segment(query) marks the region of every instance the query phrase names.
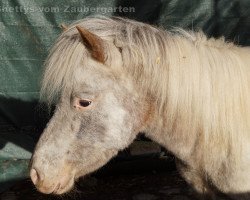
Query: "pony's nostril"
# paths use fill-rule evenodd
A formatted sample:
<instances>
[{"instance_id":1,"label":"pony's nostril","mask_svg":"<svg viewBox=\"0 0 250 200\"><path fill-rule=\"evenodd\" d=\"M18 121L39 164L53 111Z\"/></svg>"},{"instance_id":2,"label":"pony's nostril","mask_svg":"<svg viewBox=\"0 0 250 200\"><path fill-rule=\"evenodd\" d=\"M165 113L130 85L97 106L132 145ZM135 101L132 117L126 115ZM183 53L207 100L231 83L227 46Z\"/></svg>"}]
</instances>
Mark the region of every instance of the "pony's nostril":
<instances>
[{"instance_id":1,"label":"pony's nostril","mask_svg":"<svg viewBox=\"0 0 250 200\"><path fill-rule=\"evenodd\" d=\"M36 170L35 169L31 169L30 174L31 179L34 184L36 185L38 181L38 175Z\"/></svg>"},{"instance_id":2,"label":"pony's nostril","mask_svg":"<svg viewBox=\"0 0 250 200\"><path fill-rule=\"evenodd\" d=\"M36 169L32 168L30 172L30 175L31 179L34 184L35 185L36 185L40 182L43 181L43 177L44 179L43 175L38 173Z\"/></svg>"}]
</instances>

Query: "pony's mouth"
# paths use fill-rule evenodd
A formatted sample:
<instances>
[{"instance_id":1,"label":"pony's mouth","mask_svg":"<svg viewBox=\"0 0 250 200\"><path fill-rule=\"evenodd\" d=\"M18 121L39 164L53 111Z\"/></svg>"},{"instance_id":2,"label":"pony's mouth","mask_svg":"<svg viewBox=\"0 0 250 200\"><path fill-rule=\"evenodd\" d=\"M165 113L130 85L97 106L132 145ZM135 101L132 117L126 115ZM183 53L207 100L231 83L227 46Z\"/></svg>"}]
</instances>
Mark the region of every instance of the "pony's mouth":
<instances>
[{"instance_id":1,"label":"pony's mouth","mask_svg":"<svg viewBox=\"0 0 250 200\"><path fill-rule=\"evenodd\" d=\"M56 183L54 183L48 186L46 184L42 184L36 185L37 190L45 194L52 194L59 195L67 192L71 190L74 185L74 177L63 177Z\"/></svg>"},{"instance_id":2,"label":"pony's mouth","mask_svg":"<svg viewBox=\"0 0 250 200\"><path fill-rule=\"evenodd\" d=\"M48 194L57 194L57 195L65 193L69 191L74 185L75 177L73 174L69 173L61 173L56 176L49 177L45 177L42 173L38 174L37 170L33 169L32 169L30 173L31 179L35 186L36 186L37 190L43 193Z\"/></svg>"}]
</instances>

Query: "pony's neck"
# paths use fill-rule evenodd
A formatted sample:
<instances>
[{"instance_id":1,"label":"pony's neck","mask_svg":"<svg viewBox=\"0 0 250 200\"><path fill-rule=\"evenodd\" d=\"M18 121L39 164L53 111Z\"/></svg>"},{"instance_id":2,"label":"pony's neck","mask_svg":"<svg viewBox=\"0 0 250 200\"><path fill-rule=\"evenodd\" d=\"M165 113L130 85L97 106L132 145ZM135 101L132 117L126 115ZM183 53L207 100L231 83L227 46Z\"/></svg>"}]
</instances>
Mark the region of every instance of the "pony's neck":
<instances>
[{"instance_id":1,"label":"pony's neck","mask_svg":"<svg viewBox=\"0 0 250 200\"><path fill-rule=\"evenodd\" d=\"M162 145L172 152L181 159L186 159L192 155L199 155L199 151L206 152L208 157L212 153L211 149L223 158L227 159L229 148L237 148L241 143L237 135L236 131L243 135L248 133L247 131L249 115L250 108L249 104L250 94L246 87L249 88L249 69L247 70L247 63L241 58L238 47L226 43L221 40L208 39L199 37L196 41L180 36L171 36L164 43L166 49L163 51L166 55L161 55L163 60L159 66L156 62L154 66L156 72L152 73L148 80L150 92L155 99L157 110L151 123L145 132L148 137ZM239 111L236 102L243 106L246 111ZM213 143L221 143L213 148Z\"/></svg>"},{"instance_id":2,"label":"pony's neck","mask_svg":"<svg viewBox=\"0 0 250 200\"><path fill-rule=\"evenodd\" d=\"M195 104L192 98L194 90L197 89L198 78L196 72L199 71L197 64L199 61L197 53L196 55L197 50L193 42L186 38L180 36L166 35L166 40L162 41L164 49L160 55L160 62L158 63L156 57L156 62L152 64L152 68L160 70L152 73L151 80L153 83L151 83L149 88L155 102L155 112L152 118L152 122L145 131L147 136L154 141L165 147L177 157L182 160L189 158L193 152L195 143L200 139L198 132L199 127L192 123L197 117L192 111ZM197 63L193 63L195 58ZM146 63L150 63L151 59ZM154 87L155 84L158 87Z\"/></svg>"}]
</instances>

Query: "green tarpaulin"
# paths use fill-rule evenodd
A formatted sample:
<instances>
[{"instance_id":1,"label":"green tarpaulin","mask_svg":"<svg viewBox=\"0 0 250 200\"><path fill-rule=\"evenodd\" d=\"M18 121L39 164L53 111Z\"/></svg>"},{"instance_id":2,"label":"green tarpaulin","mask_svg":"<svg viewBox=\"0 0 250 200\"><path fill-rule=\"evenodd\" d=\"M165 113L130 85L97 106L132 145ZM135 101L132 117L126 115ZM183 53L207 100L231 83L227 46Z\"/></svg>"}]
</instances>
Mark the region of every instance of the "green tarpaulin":
<instances>
[{"instance_id":1,"label":"green tarpaulin","mask_svg":"<svg viewBox=\"0 0 250 200\"><path fill-rule=\"evenodd\" d=\"M61 31L60 26L62 23L67 24L90 15L114 15L127 17L154 24L167 28L174 26L197 30L201 29L210 36L219 37L223 35L229 40L234 41L241 45L250 45L250 0L140 0L79 0L69 1L63 0L59 1L53 0L1 0L0 5L0 115L0 191L2 191L14 181L27 177L27 172L28 164L32 151L41 131L46 123L46 119L43 108L37 106L38 95L39 91L39 83L42 71L42 66L50 47Z\"/></svg>"}]
</instances>

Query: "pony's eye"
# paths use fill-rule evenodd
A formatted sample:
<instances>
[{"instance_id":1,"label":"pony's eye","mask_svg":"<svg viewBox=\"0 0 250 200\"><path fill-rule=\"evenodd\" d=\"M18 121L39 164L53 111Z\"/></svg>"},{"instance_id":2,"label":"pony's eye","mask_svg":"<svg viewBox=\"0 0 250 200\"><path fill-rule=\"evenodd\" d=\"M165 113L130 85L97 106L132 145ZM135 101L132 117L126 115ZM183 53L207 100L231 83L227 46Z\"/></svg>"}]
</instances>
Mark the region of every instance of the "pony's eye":
<instances>
[{"instance_id":1,"label":"pony's eye","mask_svg":"<svg viewBox=\"0 0 250 200\"><path fill-rule=\"evenodd\" d=\"M91 101L89 100L80 100L79 103L80 106L84 107L88 107L91 103Z\"/></svg>"}]
</instances>

